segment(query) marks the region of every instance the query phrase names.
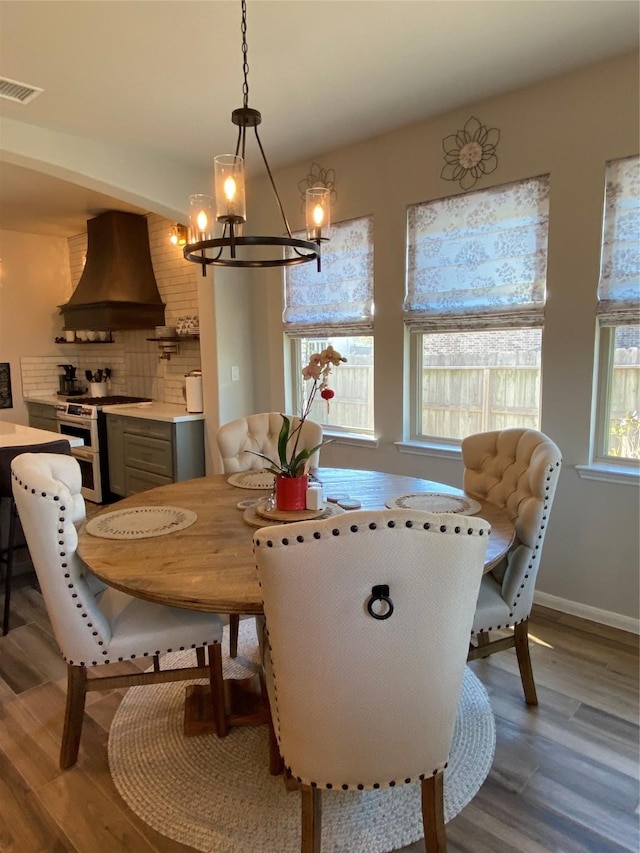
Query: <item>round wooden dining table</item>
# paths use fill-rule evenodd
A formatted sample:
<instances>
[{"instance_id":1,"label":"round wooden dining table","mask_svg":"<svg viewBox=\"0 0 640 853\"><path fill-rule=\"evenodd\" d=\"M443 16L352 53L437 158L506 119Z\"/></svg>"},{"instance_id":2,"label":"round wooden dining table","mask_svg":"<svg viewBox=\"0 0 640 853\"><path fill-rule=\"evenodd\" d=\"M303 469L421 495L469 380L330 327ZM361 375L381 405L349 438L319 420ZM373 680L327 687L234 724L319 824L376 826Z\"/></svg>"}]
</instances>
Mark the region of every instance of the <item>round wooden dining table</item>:
<instances>
[{"instance_id":1,"label":"round wooden dining table","mask_svg":"<svg viewBox=\"0 0 640 853\"><path fill-rule=\"evenodd\" d=\"M195 523L184 529L152 538L118 540L100 538L90 534L84 528L79 532L78 554L95 574L108 584L129 594L161 604L220 613L262 614L262 603L252 549L252 538L255 528L248 524L237 504L244 499L259 497L270 493L240 488L228 483L229 475L223 474L193 479L155 488L133 495L103 509L100 514L135 507L169 506L192 510L197 516ZM374 471L324 468L316 472L325 496L342 494L361 502L362 509L383 509L388 499L414 493L436 493L464 497L462 490L428 480ZM481 508L476 514L491 523L485 566L485 572L495 566L512 546L515 536L514 526L503 510L491 504L479 501Z\"/></svg>"},{"instance_id":2,"label":"round wooden dining table","mask_svg":"<svg viewBox=\"0 0 640 853\"><path fill-rule=\"evenodd\" d=\"M260 615L264 612L252 549L255 516L244 518L250 510L237 507L244 500L269 495L270 491L239 488L229 483L229 475L223 474L183 481L142 492L105 507L91 522L106 514L134 508L171 507L194 512L196 522L168 534L145 538L114 539L91 535L84 526L79 532L78 553L94 574L111 586L137 597L161 604L226 614ZM320 469L314 473L323 486L324 496L343 495L360 502L362 509L384 509L387 500L403 496L426 493L471 498L458 489L431 481L380 472L348 469ZM257 675L246 680L224 679L226 721L229 726L263 724L270 718ZM211 696L211 685L193 684L185 689L184 735L191 736L217 731ZM515 539L514 526L502 509L478 500L480 508L475 514L491 523L484 572L495 566L509 550Z\"/></svg>"}]
</instances>

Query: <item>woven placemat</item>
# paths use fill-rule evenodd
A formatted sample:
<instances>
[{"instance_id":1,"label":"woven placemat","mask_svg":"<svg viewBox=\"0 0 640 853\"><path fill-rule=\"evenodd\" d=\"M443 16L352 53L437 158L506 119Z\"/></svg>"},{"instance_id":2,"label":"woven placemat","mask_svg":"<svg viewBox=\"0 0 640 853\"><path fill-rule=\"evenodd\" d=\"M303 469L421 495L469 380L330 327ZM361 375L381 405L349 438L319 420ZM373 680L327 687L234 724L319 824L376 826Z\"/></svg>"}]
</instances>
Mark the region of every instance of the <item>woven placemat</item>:
<instances>
[{"instance_id":1,"label":"woven placemat","mask_svg":"<svg viewBox=\"0 0 640 853\"><path fill-rule=\"evenodd\" d=\"M168 506L135 507L117 510L97 516L88 521L85 527L86 532L93 536L101 538L122 540L148 538L166 535L191 526L197 519L197 514L191 510Z\"/></svg>"},{"instance_id":2,"label":"woven placemat","mask_svg":"<svg viewBox=\"0 0 640 853\"><path fill-rule=\"evenodd\" d=\"M211 734L188 738L182 733L185 683L176 682L129 689L113 719L109 737L109 763L114 783L127 804L143 820L165 836L206 853L298 853L300 846L300 794L286 791L282 778L269 775L267 726L235 728L222 740ZM374 791L332 791L322 796L322 853L388 853L423 837L419 783ZM448 767L445 772L445 820L450 820L471 800L490 771L495 745L495 724L487 692L474 674L466 668ZM240 622L239 657L250 668L256 658L257 643L253 619ZM194 652L180 652L165 657L163 665L182 665L195 660ZM226 677L228 636L226 628L223 644Z\"/></svg>"},{"instance_id":3,"label":"woven placemat","mask_svg":"<svg viewBox=\"0 0 640 853\"><path fill-rule=\"evenodd\" d=\"M274 474L265 469L253 469L245 471L237 472L230 475L227 481L229 484L240 488L251 489L266 490L274 488L275 480Z\"/></svg>"},{"instance_id":4,"label":"woven placemat","mask_svg":"<svg viewBox=\"0 0 640 853\"><path fill-rule=\"evenodd\" d=\"M391 498L386 501L386 506L390 508L400 508L422 510L437 513L460 513L468 515L473 515L481 509L481 503L469 497L452 495L446 493L426 492L424 493L412 493Z\"/></svg>"}]
</instances>

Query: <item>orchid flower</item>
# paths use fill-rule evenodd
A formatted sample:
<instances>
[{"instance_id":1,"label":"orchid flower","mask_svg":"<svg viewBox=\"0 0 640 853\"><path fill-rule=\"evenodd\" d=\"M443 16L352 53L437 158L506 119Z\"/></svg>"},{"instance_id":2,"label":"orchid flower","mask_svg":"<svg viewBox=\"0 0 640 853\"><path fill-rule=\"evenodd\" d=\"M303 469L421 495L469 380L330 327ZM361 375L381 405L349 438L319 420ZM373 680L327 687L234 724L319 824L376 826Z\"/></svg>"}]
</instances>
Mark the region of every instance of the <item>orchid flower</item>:
<instances>
[{"instance_id":1,"label":"orchid flower","mask_svg":"<svg viewBox=\"0 0 640 853\"><path fill-rule=\"evenodd\" d=\"M301 428L309 414L317 393L326 401L328 410L330 401L335 395L328 385L331 368L347 361L339 352L330 346L318 353L313 353L310 357L309 362L302 370L302 376L305 381L312 380L312 385L302 409L298 423L293 427L292 422L286 415L282 414L283 423L278 438L278 462L263 454L253 451L246 451L265 459L269 464L266 469L277 475L292 477L300 477L306 472L308 459L320 448L321 444L311 449L304 449L298 452L298 445ZM292 451L288 454L288 447L295 435Z\"/></svg>"}]
</instances>

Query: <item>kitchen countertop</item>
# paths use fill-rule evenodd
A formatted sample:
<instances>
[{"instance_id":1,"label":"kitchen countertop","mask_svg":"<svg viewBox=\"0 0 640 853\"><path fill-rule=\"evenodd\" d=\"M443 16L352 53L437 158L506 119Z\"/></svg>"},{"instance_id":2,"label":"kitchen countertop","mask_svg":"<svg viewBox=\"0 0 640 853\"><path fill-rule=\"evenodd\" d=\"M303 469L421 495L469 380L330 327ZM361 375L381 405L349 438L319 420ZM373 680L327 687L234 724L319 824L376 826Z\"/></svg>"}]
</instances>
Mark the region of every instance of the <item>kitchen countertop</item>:
<instances>
[{"instance_id":1,"label":"kitchen countertop","mask_svg":"<svg viewBox=\"0 0 640 853\"><path fill-rule=\"evenodd\" d=\"M204 413L187 413L184 405L158 402L151 402L147 403L133 403L104 406L101 411L123 416L170 422L178 422L204 420ZM43 393L30 396L24 398L25 402L32 402L51 405L66 401L64 397L59 397L55 394L47 395Z\"/></svg>"},{"instance_id":2,"label":"kitchen countertop","mask_svg":"<svg viewBox=\"0 0 640 853\"><path fill-rule=\"evenodd\" d=\"M85 445L83 439L23 425L4 422L0 422L0 447L16 447L41 444L64 439L68 440L71 447L76 447Z\"/></svg>"},{"instance_id":3,"label":"kitchen countertop","mask_svg":"<svg viewBox=\"0 0 640 853\"><path fill-rule=\"evenodd\" d=\"M204 413L188 413L184 405L158 402L142 403L122 404L110 406L104 406L102 410L105 413L117 414L122 416L169 422L179 422L204 420Z\"/></svg>"}]
</instances>

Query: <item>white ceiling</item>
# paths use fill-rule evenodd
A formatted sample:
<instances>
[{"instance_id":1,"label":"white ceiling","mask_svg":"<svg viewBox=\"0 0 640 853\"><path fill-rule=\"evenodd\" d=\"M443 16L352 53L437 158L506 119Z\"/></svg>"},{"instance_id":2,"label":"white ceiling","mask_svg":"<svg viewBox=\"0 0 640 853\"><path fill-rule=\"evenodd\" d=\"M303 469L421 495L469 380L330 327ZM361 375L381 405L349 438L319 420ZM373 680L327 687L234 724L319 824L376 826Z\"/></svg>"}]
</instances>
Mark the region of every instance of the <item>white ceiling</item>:
<instances>
[{"instance_id":1,"label":"white ceiling","mask_svg":"<svg viewBox=\"0 0 640 853\"><path fill-rule=\"evenodd\" d=\"M261 137L272 168L315 157L321 153L638 47L639 4L632 0L292 0L248 0L249 105L262 111ZM43 88L45 92L26 106L0 100L0 117L115 145L134 145L174 160L209 169L213 155L235 147L235 130L230 121L231 110L242 105L242 59L240 47L240 0L0 0L0 76ZM0 228L66 236L83 231L86 219L106 209L140 210L120 201L3 161L0 135Z\"/></svg>"}]
</instances>

